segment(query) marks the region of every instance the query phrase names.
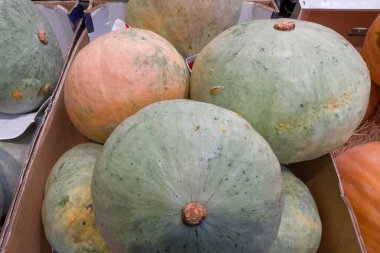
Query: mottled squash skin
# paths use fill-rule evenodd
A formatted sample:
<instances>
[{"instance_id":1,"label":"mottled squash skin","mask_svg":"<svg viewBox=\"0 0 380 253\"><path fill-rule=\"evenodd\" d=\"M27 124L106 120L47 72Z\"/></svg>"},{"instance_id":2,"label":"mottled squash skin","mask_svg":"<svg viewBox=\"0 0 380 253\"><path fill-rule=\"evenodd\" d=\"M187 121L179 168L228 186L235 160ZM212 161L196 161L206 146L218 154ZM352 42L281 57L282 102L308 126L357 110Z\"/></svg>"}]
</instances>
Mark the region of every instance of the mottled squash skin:
<instances>
[{"instance_id":1,"label":"mottled squash skin","mask_svg":"<svg viewBox=\"0 0 380 253\"><path fill-rule=\"evenodd\" d=\"M165 38L185 57L193 55L197 53L215 37L220 33L237 23L240 13L243 0L193 0L190 2L186 0L130 0L128 4L127 13L127 21L131 26L151 30L159 34Z\"/></svg>"},{"instance_id":2,"label":"mottled squash skin","mask_svg":"<svg viewBox=\"0 0 380 253\"><path fill-rule=\"evenodd\" d=\"M285 188L284 201L284 205L280 227L277 237L270 249L269 253L313 253L317 252L321 240L322 226L317 207L313 198L306 185L296 177L286 168L282 166L282 175Z\"/></svg>"},{"instance_id":3,"label":"mottled squash skin","mask_svg":"<svg viewBox=\"0 0 380 253\"><path fill-rule=\"evenodd\" d=\"M46 236L52 247L59 253L81 253L85 252L110 253L95 223L90 190L92 174L94 169L96 160L102 149L102 145L91 143L85 143L77 146L66 152L57 162L54 166L48 178L45 189L45 195L42 207L42 218Z\"/></svg>"},{"instance_id":4,"label":"mottled squash skin","mask_svg":"<svg viewBox=\"0 0 380 253\"><path fill-rule=\"evenodd\" d=\"M283 31L275 29L274 25L279 21L290 21L285 19L260 20L235 26L221 34L205 47L198 56L193 67L191 79L191 99L212 103L240 113L269 143L281 163L285 164L314 159L345 143L363 119L368 104L371 84L368 70L358 51L341 36L332 30L317 24L298 20L290 20L295 23L295 30Z\"/></svg>"},{"instance_id":5,"label":"mottled squash skin","mask_svg":"<svg viewBox=\"0 0 380 253\"><path fill-rule=\"evenodd\" d=\"M214 105L187 100L170 100L156 103L146 107L119 125L107 141L94 171L92 185L92 194L95 217L100 230L111 250L116 253L181 252L187 253L202 252L266 252L277 235L283 204L283 186L279 163L268 144L248 123L237 114ZM185 225L181 218L181 209L190 202L197 203L207 208L207 216L197 225Z\"/></svg>"},{"instance_id":6,"label":"mottled squash skin","mask_svg":"<svg viewBox=\"0 0 380 253\"><path fill-rule=\"evenodd\" d=\"M360 233L362 237L368 253L379 253L380 243L379 237L380 233L380 159L380 142L370 142L365 144L359 145L352 148L337 156L336 161L337 168L339 173L344 192L354 212L359 227Z\"/></svg>"},{"instance_id":7,"label":"mottled squash skin","mask_svg":"<svg viewBox=\"0 0 380 253\"><path fill-rule=\"evenodd\" d=\"M64 88L64 97L66 109L71 120L78 130L95 142L104 143L115 127L126 118L132 115L145 106L158 101L188 97L188 88L189 74L182 56L164 39L150 30L132 29L114 31L96 39L80 51L74 60L67 76Z\"/></svg>"},{"instance_id":8,"label":"mottled squash skin","mask_svg":"<svg viewBox=\"0 0 380 253\"><path fill-rule=\"evenodd\" d=\"M1 190L3 195L2 208L3 212L0 213L0 216L4 216L6 215L11 204L14 196L17 189L20 174L22 167L20 163L16 161L14 157L4 149L0 148L0 180Z\"/></svg>"},{"instance_id":9,"label":"mottled squash skin","mask_svg":"<svg viewBox=\"0 0 380 253\"><path fill-rule=\"evenodd\" d=\"M12 114L23 113L31 111L39 107L56 84L63 64L63 57L57 40L53 31L38 9L29 0L1 0L0 5L0 89L0 112ZM47 40L43 44L38 37L38 31L44 31L47 36Z\"/></svg>"}]
</instances>

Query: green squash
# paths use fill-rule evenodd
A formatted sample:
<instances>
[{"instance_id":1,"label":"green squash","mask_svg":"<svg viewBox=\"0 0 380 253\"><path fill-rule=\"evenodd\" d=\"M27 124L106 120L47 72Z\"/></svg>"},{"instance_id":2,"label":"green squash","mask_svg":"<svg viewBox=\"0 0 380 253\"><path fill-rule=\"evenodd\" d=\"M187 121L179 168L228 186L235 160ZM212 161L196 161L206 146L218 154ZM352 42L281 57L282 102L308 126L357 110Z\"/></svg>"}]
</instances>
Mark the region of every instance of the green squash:
<instances>
[{"instance_id":1,"label":"green squash","mask_svg":"<svg viewBox=\"0 0 380 253\"><path fill-rule=\"evenodd\" d=\"M277 236L283 204L283 186L279 162L266 142L248 123L237 114L214 105L187 100L171 100L156 103L146 107L120 124L114 131L106 142L93 174L92 189L93 206L97 223L104 238L112 251L116 253L127 252L174 252L266 252Z\"/></svg>"},{"instance_id":2,"label":"green squash","mask_svg":"<svg viewBox=\"0 0 380 253\"><path fill-rule=\"evenodd\" d=\"M3 204L3 212L0 213L0 216L4 216L6 215L11 204L17 188L22 167L20 163L16 161L14 157L8 152L0 147L0 183L4 200L2 206Z\"/></svg>"},{"instance_id":3,"label":"green squash","mask_svg":"<svg viewBox=\"0 0 380 253\"><path fill-rule=\"evenodd\" d=\"M0 7L0 91L0 112L11 114L23 113L32 111L41 105L57 82L59 77L63 62L63 57L54 33L50 26L38 9L34 6L30 0L0 0Z\"/></svg>"},{"instance_id":4,"label":"green squash","mask_svg":"<svg viewBox=\"0 0 380 253\"><path fill-rule=\"evenodd\" d=\"M68 151L57 161L49 175L45 188L45 194L42 209L42 219L46 236L52 247L59 253L78 253L87 252L110 253L95 223L90 190L92 175L95 165L96 160L102 149L102 145L91 143L87 143L76 146Z\"/></svg>"},{"instance_id":5,"label":"green squash","mask_svg":"<svg viewBox=\"0 0 380 253\"><path fill-rule=\"evenodd\" d=\"M317 252L321 240L322 226L317 207L311 194L305 184L286 168L282 166L282 174L284 185L285 185L284 204L281 222L277 237L270 249L269 253L313 253Z\"/></svg>"},{"instance_id":6,"label":"green squash","mask_svg":"<svg viewBox=\"0 0 380 253\"><path fill-rule=\"evenodd\" d=\"M240 13L243 0L191 0L191 3L187 0L130 0L127 9L127 15L128 23L133 27L141 28L153 31L165 38L185 57L193 55L197 53L215 37L223 31L236 24L239 18Z\"/></svg>"},{"instance_id":7,"label":"green squash","mask_svg":"<svg viewBox=\"0 0 380 253\"><path fill-rule=\"evenodd\" d=\"M353 133L364 117L368 103L371 83L368 70L358 51L347 41L333 30L314 23L297 20L260 20L235 26L222 33L204 48L198 56L193 67L191 79L191 99L207 102L238 112L268 141L281 163L292 163L316 158L345 143Z\"/></svg>"}]
</instances>

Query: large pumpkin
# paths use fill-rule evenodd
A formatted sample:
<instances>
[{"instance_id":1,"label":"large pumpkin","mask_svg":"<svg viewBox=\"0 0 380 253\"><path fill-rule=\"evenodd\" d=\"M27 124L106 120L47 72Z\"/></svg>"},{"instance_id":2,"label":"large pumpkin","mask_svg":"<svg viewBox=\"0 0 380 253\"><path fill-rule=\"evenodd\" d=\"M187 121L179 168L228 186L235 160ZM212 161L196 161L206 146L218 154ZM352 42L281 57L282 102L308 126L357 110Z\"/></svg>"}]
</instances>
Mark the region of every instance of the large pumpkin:
<instances>
[{"instance_id":1,"label":"large pumpkin","mask_svg":"<svg viewBox=\"0 0 380 253\"><path fill-rule=\"evenodd\" d=\"M322 226L317 207L311 194L306 185L296 177L286 168L282 166L282 175L285 187L284 201L284 205L280 227L277 237L270 249L269 253L313 253L317 252L321 240Z\"/></svg>"},{"instance_id":2,"label":"large pumpkin","mask_svg":"<svg viewBox=\"0 0 380 253\"><path fill-rule=\"evenodd\" d=\"M45 188L45 194L42 209L42 218L46 236L52 247L58 252L66 253L73 252L85 252L110 253L95 223L90 190L92 175L95 165L96 160L101 151L102 147L100 144L87 143L76 146L68 151L57 161L49 175Z\"/></svg>"},{"instance_id":3,"label":"large pumpkin","mask_svg":"<svg viewBox=\"0 0 380 253\"><path fill-rule=\"evenodd\" d=\"M305 21L284 19L278 20L260 20L236 26L222 33L203 49L196 59L191 76L191 99L212 103L239 113L248 120L257 131L268 141L281 163L290 163L313 159L322 155L343 144L352 134L364 117L368 103L371 83L367 67L356 49L341 36L332 30L323 26Z\"/></svg>"},{"instance_id":4,"label":"large pumpkin","mask_svg":"<svg viewBox=\"0 0 380 253\"><path fill-rule=\"evenodd\" d=\"M128 4L127 13L128 22L133 26L154 31L162 36L175 46L175 47L185 58L197 53L215 37L223 31L237 23L240 13L243 0L193 0L190 2L186 0L130 0Z\"/></svg>"},{"instance_id":5,"label":"large pumpkin","mask_svg":"<svg viewBox=\"0 0 380 253\"><path fill-rule=\"evenodd\" d=\"M14 157L8 152L0 147L0 185L1 185L4 202L3 203L3 211L0 215L0 218L3 214L5 216L13 200L18 185L20 173L22 167L20 163L16 161Z\"/></svg>"},{"instance_id":6,"label":"large pumpkin","mask_svg":"<svg viewBox=\"0 0 380 253\"><path fill-rule=\"evenodd\" d=\"M84 135L96 142L104 143L115 127L123 120L145 106L158 101L179 98L186 98L188 94L188 82L189 74L184 61L180 54L165 39L150 31L139 29L128 29L115 31L100 37L88 45L78 53L71 66L64 87L64 98L67 111L72 122Z\"/></svg>"},{"instance_id":7,"label":"large pumpkin","mask_svg":"<svg viewBox=\"0 0 380 253\"><path fill-rule=\"evenodd\" d=\"M369 28L366 35L363 46L363 50L362 54L364 59L366 62L370 72L372 80L378 85L380 86L380 15L378 15Z\"/></svg>"},{"instance_id":8,"label":"large pumpkin","mask_svg":"<svg viewBox=\"0 0 380 253\"><path fill-rule=\"evenodd\" d=\"M92 185L92 194L95 217L101 232L112 251L116 253L128 252L266 252L276 237L280 223L283 201L283 187L279 162L266 141L243 119L238 114L213 105L187 100L173 100L156 103L145 108L119 125L107 141L94 171Z\"/></svg>"},{"instance_id":9,"label":"large pumpkin","mask_svg":"<svg viewBox=\"0 0 380 253\"><path fill-rule=\"evenodd\" d=\"M48 23L36 7L28 0L0 0L0 7L0 91L0 112L12 114L29 112L39 107L46 98L49 92L57 83L63 62L62 54L54 33Z\"/></svg>"},{"instance_id":10,"label":"large pumpkin","mask_svg":"<svg viewBox=\"0 0 380 253\"><path fill-rule=\"evenodd\" d=\"M380 179L380 142L370 142L352 148L342 153L336 158L336 162L344 192L348 199L352 207L359 226L360 232L366 246L368 253L374 253L378 252L380 245L379 234L380 236L380 189L379 185Z\"/></svg>"}]
</instances>

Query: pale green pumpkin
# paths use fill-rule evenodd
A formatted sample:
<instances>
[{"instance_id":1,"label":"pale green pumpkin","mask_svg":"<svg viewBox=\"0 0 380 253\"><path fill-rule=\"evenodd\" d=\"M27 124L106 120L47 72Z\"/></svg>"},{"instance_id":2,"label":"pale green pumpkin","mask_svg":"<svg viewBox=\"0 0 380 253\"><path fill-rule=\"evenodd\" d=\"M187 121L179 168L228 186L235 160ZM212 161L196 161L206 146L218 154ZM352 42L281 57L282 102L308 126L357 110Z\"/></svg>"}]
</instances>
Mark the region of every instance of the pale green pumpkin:
<instances>
[{"instance_id":1,"label":"pale green pumpkin","mask_svg":"<svg viewBox=\"0 0 380 253\"><path fill-rule=\"evenodd\" d=\"M86 143L76 146L68 151L57 161L49 175L45 188L45 194L42 209L42 219L46 236L52 247L59 253L81 253L86 252L109 253L110 252L99 232L94 219L91 196L91 180L96 161L102 149L102 145L91 143Z\"/></svg>"},{"instance_id":2,"label":"pale green pumpkin","mask_svg":"<svg viewBox=\"0 0 380 253\"><path fill-rule=\"evenodd\" d=\"M247 122L234 112L213 105L187 100L170 100L149 105L124 121L117 127L106 142L93 174L92 194L95 217L100 230L111 250L116 253L127 252L174 252L266 252L277 235L283 204L283 186L279 163L268 144Z\"/></svg>"},{"instance_id":3,"label":"pale green pumpkin","mask_svg":"<svg viewBox=\"0 0 380 253\"><path fill-rule=\"evenodd\" d=\"M368 103L371 83L368 70L358 51L341 36L332 30L317 24L304 21L282 19L284 28L289 20L295 24L295 29L283 30L274 27L280 20L260 20L235 26L222 33L206 46L198 56L193 67L191 82L191 98L197 100L211 103L235 111L248 120L255 129L259 133L268 141L281 163L291 163L316 158L345 143L364 117Z\"/></svg>"},{"instance_id":4,"label":"pale green pumpkin","mask_svg":"<svg viewBox=\"0 0 380 253\"><path fill-rule=\"evenodd\" d=\"M54 33L50 26L38 9L28 0L2 0L0 3L0 100L0 112L12 114L29 112L39 107L49 94L58 81L63 62L63 57Z\"/></svg>"},{"instance_id":5,"label":"pale green pumpkin","mask_svg":"<svg viewBox=\"0 0 380 253\"><path fill-rule=\"evenodd\" d=\"M313 197L305 184L286 168L282 166L282 175L285 187L284 201L284 205L280 227L277 237L270 249L269 253L313 253L317 252L321 240L322 226L317 207L313 198Z\"/></svg>"},{"instance_id":6,"label":"pale green pumpkin","mask_svg":"<svg viewBox=\"0 0 380 253\"><path fill-rule=\"evenodd\" d=\"M215 37L223 31L236 24L239 18L240 13L243 0L191 0L191 3L187 0L130 0L127 9L127 21L133 27L141 28L151 30L165 38L185 57L193 55L197 53Z\"/></svg>"}]
</instances>

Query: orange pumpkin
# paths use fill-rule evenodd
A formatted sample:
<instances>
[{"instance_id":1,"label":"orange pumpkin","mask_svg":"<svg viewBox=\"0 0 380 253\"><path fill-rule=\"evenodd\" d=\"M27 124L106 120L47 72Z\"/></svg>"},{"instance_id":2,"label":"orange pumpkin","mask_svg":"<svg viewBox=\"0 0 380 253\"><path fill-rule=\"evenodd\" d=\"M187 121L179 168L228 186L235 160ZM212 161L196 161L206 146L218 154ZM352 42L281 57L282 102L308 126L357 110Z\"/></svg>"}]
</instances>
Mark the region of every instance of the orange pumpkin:
<instances>
[{"instance_id":1,"label":"orange pumpkin","mask_svg":"<svg viewBox=\"0 0 380 253\"><path fill-rule=\"evenodd\" d=\"M187 98L188 94L189 73L182 57L171 44L160 36L150 31L131 28L130 29L115 31L102 36L89 44L78 53L71 66L64 87L64 97L66 109L71 120L76 128L94 142L104 143L115 127L126 118L132 115L142 108L152 103L164 100Z\"/></svg>"},{"instance_id":2,"label":"orange pumpkin","mask_svg":"<svg viewBox=\"0 0 380 253\"><path fill-rule=\"evenodd\" d=\"M380 86L380 16L379 14L369 28L366 35L363 46L363 51L362 55L369 69L371 75L371 79L378 85Z\"/></svg>"},{"instance_id":3,"label":"orange pumpkin","mask_svg":"<svg viewBox=\"0 0 380 253\"><path fill-rule=\"evenodd\" d=\"M372 81L371 87L371 91L370 95L369 102L367 109L366 114L363 120L363 122L368 119L371 114L373 113L380 101L380 86L378 86Z\"/></svg>"},{"instance_id":4,"label":"orange pumpkin","mask_svg":"<svg viewBox=\"0 0 380 253\"><path fill-rule=\"evenodd\" d=\"M337 166L341 179L344 191L353 209L359 225L360 231L367 249L368 253L372 253L379 252L380 244L380 183L380 142L370 142L352 148L345 152L340 154L336 159Z\"/></svg>"}]
</instances>

